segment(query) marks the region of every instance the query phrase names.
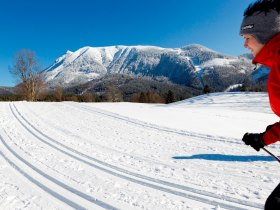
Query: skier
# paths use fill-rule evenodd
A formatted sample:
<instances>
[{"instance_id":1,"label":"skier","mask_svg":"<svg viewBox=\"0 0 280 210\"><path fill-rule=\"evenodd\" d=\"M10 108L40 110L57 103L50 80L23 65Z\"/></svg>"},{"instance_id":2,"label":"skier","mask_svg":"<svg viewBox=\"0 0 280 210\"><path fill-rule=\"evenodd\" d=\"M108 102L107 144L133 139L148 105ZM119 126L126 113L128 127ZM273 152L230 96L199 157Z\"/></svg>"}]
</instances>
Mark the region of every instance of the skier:
<instances>
[{"instance_id":1,"label":"skier","mask_svg":"<svg viewBox=\"0 0 280 210\"><path fill-rule=\"evenodd\" d=\"M244 13L243 20L240 29L240 33L244 39L244 47L249 49L254 56L253 63L255 64L259 63L270 68L270 73L269 73L267 86L270 105L274 113L280 117L280 0L258 0L248 6ZM249 145L258 151L265 146L276 142L280 140L280 122L276 122L275 124L269 125L263 133L246 133L242 139L246 145ZM265 210L280 210L280 183L268 198L265 204Z\"/></svg>"}]
</instances>

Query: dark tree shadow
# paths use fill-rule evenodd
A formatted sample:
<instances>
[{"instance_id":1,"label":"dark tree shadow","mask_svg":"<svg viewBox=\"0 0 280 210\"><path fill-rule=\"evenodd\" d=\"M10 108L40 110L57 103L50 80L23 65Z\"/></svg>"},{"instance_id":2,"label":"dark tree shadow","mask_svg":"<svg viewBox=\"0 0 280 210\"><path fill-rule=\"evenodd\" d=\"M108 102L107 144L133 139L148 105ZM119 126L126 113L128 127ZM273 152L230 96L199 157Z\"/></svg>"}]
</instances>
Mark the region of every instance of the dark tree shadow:
<instances>
[{"instance_id":1,"label":"dark tree shadow","mask_svg":"<svg viewBox=\"0 0 280 210\"><path fill-rule=\"evenodd\" d=\"M186 156L175 156L171 158L179 160L202 159L205 160L222 161L230 161L246 162L263 161L274 161L274 158L270 156L243 156L233 155L215 154L196 154L198 155Z\"/></svg>"}]
</instances>

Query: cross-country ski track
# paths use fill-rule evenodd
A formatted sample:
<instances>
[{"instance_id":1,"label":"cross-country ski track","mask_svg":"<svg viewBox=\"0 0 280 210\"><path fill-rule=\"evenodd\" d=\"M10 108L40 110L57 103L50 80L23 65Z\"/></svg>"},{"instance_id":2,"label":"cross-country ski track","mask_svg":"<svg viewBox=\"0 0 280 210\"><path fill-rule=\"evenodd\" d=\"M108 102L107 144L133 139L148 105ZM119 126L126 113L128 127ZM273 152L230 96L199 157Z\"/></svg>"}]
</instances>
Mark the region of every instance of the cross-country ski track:
<instances>
[{"instance_id":1,"label":"cross-country ski track","mask_svg":"<svg viewBox=\"0 0 280 210\"><path fill-rule=\"evenodd\" d=\"M0 183L0 190L11 193L0 193L0 201L12 200L12 203L2 202L0 206L9 209L23 207L29 209L175 209L263 209L262 197L266 198L267 194L262 195L254 194L254 187L262 188L256 183L250 183L252 176L258 176L260 180L266 178L265 184L276 179L274 163L268 156L260 155L260 159L250 151L235 137L211 135L186 129L182 130L145 121L96 107L91 104L82 104L69 102L58 103L2 102L0 106L1 112L0 145L0 174L16 186L17 190L9 188L6 182ZM211 156L211 152L214 158L196 159L194 154L207 154ZM247 153L244 157L252 158L253 162L245 160L239 152ZM219 155L224 155L225 161L219 160ZM26 198L19 196L23 193ZM218 148L222 149L218 155Z\"/></svg>"}]
</instances>

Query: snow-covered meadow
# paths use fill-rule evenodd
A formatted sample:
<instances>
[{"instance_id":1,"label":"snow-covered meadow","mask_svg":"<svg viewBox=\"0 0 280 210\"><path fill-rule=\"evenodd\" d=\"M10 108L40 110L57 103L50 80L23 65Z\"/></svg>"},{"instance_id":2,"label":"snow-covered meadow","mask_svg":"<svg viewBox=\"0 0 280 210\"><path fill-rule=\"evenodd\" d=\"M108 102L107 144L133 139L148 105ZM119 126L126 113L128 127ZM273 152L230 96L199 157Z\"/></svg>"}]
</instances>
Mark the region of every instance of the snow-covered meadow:
<instances>
[{"instance_id":1,"label":"snow-covered meadow","mask_svg":"<svg viewBox=\"0 0 280 210\"><path fill-rule=\"evenodd\" d=\"M80 103L68 102L56 103L4 102L0 103L0 209L149 209L153 210L174 209L234 209L239 210L262 209L266 198L280 181L280 165L262 150L258 153L240 141L245 132L263 132L266 126L280 120L270 111L267 95L263 93L217 93L197 97L168 105L156 104L112 103ZM280 147L276 144L268 147L273 153L280 154Z\"/></svg>"}]
</instances>

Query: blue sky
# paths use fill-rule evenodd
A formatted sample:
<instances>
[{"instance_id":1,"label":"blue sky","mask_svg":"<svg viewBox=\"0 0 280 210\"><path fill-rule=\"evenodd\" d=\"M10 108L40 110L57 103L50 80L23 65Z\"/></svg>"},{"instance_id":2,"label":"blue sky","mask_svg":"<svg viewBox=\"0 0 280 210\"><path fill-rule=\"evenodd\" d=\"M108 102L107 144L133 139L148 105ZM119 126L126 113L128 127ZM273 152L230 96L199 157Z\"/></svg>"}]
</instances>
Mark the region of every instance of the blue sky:
<instances>
[{"instance_id":1,"label":"blue sky","mask_svg":"<svg viewBox=\"0 0 280 210\"><path fill-rule=\"evenodd\" d=\"M216 51L232 55L238 55L247 52L243 47L243 41L239 34L239 27L242 20L243 12L252 0L169 0L51 0L0 0L1 4L0 9L0 86L12 86L16 83L9 72L9 66L12 66L14 56L20 49L31 49L38 55L42 69L46 68L57 58L69 50L74 51L85 46L96 47L118 45L151 45L170 48L176 48L195 43L203 45Z\"/></svg>"}]
</instances>

